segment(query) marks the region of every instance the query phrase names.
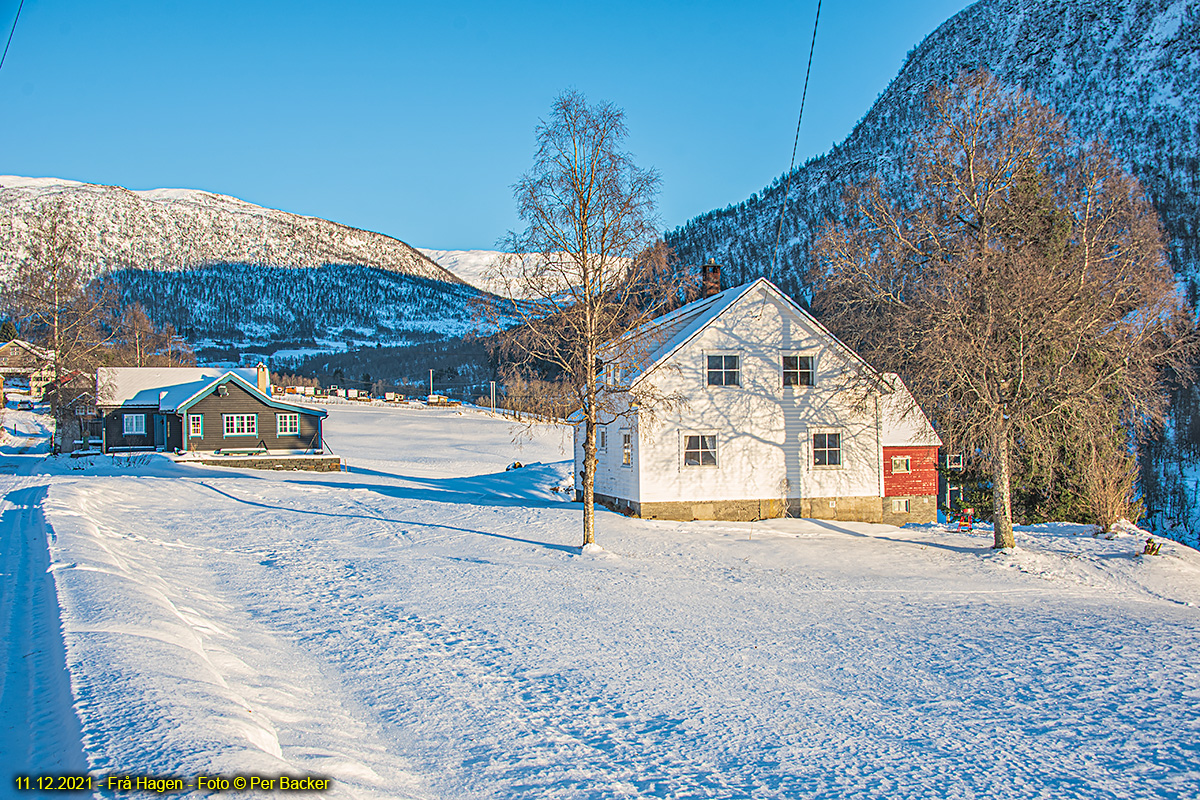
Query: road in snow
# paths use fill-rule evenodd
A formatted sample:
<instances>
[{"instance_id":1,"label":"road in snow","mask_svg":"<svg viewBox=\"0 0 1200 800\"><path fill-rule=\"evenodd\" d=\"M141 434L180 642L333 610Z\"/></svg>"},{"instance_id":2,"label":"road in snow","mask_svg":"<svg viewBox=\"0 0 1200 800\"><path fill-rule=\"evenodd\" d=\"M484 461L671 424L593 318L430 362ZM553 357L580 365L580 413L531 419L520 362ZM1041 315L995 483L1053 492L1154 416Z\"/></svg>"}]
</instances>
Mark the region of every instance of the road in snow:
<instances>
[{"instance_id":1,"label":"road in snow","mask_svg":"<svg viewBox=\"0 0 1200 800\"><path fill-rule=\"evenodd\" d=\"M333 407L327 424L328 439L355 469L337 474L257 472L175 465L156 455L132 462L46 460L46 516L83 752L93 770L191 775L201 772L320 773L336 779L332 796L460 798L753 797L1187 797L1200 795L1200 553L1167 542L1163 557L1138 559L1139 539L1096 540L1071 525L1020 532L1020 551L989 552L990 535L794 520L747 524L638 521L602 511L597 536L608 553L579 555L580 507L553 490L569 475L558 432L544 433L518 451L508 423L477 412ZM506 473L514 459L530 466Z\"/></svg>"},{"instance_id":2,"label":"road in snow","mask_svg":"<svg viewBox=\"0 0 1200 800\"><path fill-rule=\"evenodd\" d=\"M14 770L54 773L84 770L86 766L80 746L79 724L72 711L72 698L66 669L54 582L48 570L47 534L42 507L49 480L30 476L47 451L48 433L39 414L15 411L16 395L10 394L12 408L3 415L0 436L0 631L4 669L0 674L0 763ZM5 774L0 796L14 788Z\"/></svg>"}]
</instances>

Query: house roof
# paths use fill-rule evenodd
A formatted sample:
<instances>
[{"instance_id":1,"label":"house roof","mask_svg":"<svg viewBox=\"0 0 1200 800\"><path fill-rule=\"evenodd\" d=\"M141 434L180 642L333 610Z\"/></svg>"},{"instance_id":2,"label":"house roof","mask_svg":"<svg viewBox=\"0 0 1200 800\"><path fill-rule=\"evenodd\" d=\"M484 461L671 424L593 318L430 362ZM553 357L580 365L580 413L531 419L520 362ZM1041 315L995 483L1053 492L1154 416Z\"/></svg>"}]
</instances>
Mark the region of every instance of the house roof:
<instances>
[{"instance_id":1,"label":"house roof","mask_svg":"<svg viewBox=\"0 0 1200 800\"><path fill-rule=\"evenodd\" d=\"M50 351L23 340L13 339L0 345L0 367L7 368L36 368L53 362L53 353Z\"/></svg>"},{"instance_id":2,"label":"house roof","mask_svg":"<svg viewBox=\"0 0 1200 800\"><path fill-rule=\"evenodd\" d=\"M97 370L97 404L102 406L149 407L164 411L180 413L224 383L234 382L268 406L279 409L323 416L328 415L324 410L283 402L257 391L257 371L254 367L229 370L217 368L151 367L147 368L115 367Z\"/></svg>"},{"instance_id":3,"label":"house roof","mask_svg":"<svg viewBox=\"0 0 1200 800\"><path fill-rule=\"evenodd\" d=\"M892 388L892 392L881 395L880 408L882 419L882 446L941 446L942 441L898 374L892 373L884 373L883 378Z\"/></svg>"},{"instance_id":4,"label":"house roof","mask_svg":"<svg viewBox=\"0 0 1200 800\"><path fill-rule=\"evenodd\" d=\"M227 372L217 379L200 388L189 396L177 401L174 395L167 399L172 403L170 408L161 405L159 410L168 410L183 413L195 403L212 393L222 384L235 383L269 407L326 418L327 412L323 409L318 409L280 401L259 392L254 384L248 381L239 374L248 372L253 374L256 370L241 369Z\"/></svg>"},{"instance_id":5,"label":"house roof","mask_svg":"<svg viewBox=\"0 0 1200 800\"><path fill-rule=\"evenodd\" d=\"M842 342L814 317L768 280L761 277L753 281L692 302L668 314L653 320L627 335L632 338L651 337L659 340L659 344L651 349L638 368L635 384L655 368L666 361L734 304L757 288L764 288L788 304L797 315L802 317L838 347L845 356L863 366L871 376L879 378L879 374L856 353Z\"/></svg>"},{"instance_id":6,"label":"house roof","mask_svg":"<svg viewBox=\"0 0 1200 800\"><path fill-rule=\"evenodd\" d=\"M174 410L179 403L211 384L229 372L242 373L252 382L258 380L254 369L227 370L219 368L197 367L103 367L97 370L97 395L99 404L107 406L125 406L156 407L162 410Z\"/></svg>"}]
</instances>

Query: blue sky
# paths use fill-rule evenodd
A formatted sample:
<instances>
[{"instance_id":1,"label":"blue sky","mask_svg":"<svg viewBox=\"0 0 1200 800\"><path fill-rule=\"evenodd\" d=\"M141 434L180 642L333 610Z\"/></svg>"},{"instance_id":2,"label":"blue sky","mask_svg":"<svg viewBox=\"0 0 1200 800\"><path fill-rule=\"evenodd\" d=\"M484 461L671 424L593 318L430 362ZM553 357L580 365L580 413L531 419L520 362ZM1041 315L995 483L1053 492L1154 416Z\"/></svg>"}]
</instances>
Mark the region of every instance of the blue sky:
<instances>
[{"instance_id":1,"label":"blue sky","mask_svg":"<svg viewBox=\"0 0 1200 800\"><path fill-rule=\"evenodd\" d=\"M558 93L569 87L626 109L630 147L640 165L658 168L664 181L659 206L665 229L747 197L787 170L817 0L789 2L421 2L178 2L174 0L26 0L0 79L0 173L116 184L135 189L178 187L203 189L392 235L416 246L450 249L491 248L508 229L517 227L510 187L531 163L535 126ZM899 69L907 52L946 19L969 4L964 0L865 0L855 3L824 1L797 162L822 153L846 136ZM0 25L6 38L18 2L0 0Z\"/></svg>"}]
</instances>

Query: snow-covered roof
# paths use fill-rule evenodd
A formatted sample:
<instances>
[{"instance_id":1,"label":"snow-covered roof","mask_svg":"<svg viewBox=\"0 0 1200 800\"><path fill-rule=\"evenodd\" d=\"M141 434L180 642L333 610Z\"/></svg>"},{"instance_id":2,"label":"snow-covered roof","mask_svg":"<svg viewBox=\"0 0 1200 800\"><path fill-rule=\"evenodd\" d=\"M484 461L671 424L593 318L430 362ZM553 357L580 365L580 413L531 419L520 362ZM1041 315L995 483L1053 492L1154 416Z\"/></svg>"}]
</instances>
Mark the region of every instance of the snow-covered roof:
<instances>
[{"instance_id":1,"label":"snow-covered roof","mask_svg":"<svg viewBox=\"0 0 1200 800\"><path fill-rule=\"evenodd\" d=\"M633 338L647 337L658 342L638 366L636 382L670 357L736 302L757 288L764 288L786 302L796 314L804 318L853 360L860 363L873 375L878 374L851 349L843 343L817 320L768 280L761 277L753 281L692 302L668 314L653 320L627 335Z\"/></svg>"},{"instance_id":2,"label":"snow-covered roof","mask_svg":"<svg viewBox=\"0 0 1200 800\"><path fill-rule=\"evenodd\" d=\"M162 410L175 410L183 403L229 373L235 374L251 386L256 386L257 376L255 368L246 368L230 370L206 367L103 367L97 370L97 395L99 404L107 406L125 406L156 407Z\"/></svg>"},{"instance_id":3,"label":"snow-covered roof","mask_svg":"<svg viewBox=\"0 0 1200 800\"><path fill-rule=\"evenodd\" d=\"M0 354L6 351L10 354L14 354L18 351L22 351L36 359L45 362L53 362L53 352L23 340L19 339L13 339L0 345Z\"/></svg>"},{"instance_id":4,"label":"snow-covered roof","mask_svg":"<svg viewBox=\"0 0 1200 800\"><path fill-rule=\"evenodd\" d=\"M231 382L238 384L246 391L257 398L265 404L273 408L323 417L327 416L327 412L323 409L316 409L278 400L259 392L255 384L241 375L248 371L254 374L255 370L231 370L216 380L202 387L190 395L179 400L170 408L163 406L161 410L170 410L182 413L186 410L195 402L210 394L218 385Z\"/></svg>"},{"instance_id":5,"label":"snow-covered roof","mask_svg":"<svg viewBox=\"0 0 1200 800\"><path fill-rule=\"evenodd\" d=\"M884 373L883 378L891 387L893 391L883 394L880 399L882 422L882 446L941 446L941 440L899 375L892 373Z\"/></svg>"}]
</instances>

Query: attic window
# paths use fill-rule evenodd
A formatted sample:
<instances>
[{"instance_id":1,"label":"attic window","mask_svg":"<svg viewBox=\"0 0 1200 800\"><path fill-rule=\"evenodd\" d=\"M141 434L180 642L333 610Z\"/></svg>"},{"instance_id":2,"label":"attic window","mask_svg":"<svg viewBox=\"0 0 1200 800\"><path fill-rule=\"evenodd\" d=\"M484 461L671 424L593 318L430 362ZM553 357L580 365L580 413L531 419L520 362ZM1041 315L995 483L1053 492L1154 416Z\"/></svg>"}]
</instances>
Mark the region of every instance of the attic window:
<instances>
[{"instance_id":1,"label":"attic window","mask_svg":"<svg viewBox=\"0 0 1200 800\"><path fill-rule=\"evenodd\" d=\"M911 457L906 456L902 457L892 457L891 462L892 474L902 473L911 473Z\"/></svg>"},{"instance_id":2,"label":"attic window","mask_svg":"<svg viewBox=\"0 0 1200 800\"><path fill-rule=\"evenodd\" d=\"M711 386L740 386L740 357L736 355L707 355L707 384Z\"/></svg>"},{"instance_id":3,"label":"attic window","mask_svg":"<svg viewBox=\"0 0 1200 800\"><path fill-rule=\"evenodd\" d=\"M784 355L782 361L783 386L811 386L815 384L814 356Z\"/></svg>"}]
</instances>

